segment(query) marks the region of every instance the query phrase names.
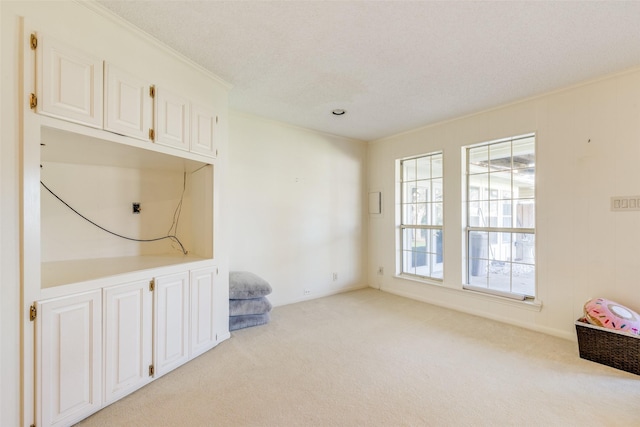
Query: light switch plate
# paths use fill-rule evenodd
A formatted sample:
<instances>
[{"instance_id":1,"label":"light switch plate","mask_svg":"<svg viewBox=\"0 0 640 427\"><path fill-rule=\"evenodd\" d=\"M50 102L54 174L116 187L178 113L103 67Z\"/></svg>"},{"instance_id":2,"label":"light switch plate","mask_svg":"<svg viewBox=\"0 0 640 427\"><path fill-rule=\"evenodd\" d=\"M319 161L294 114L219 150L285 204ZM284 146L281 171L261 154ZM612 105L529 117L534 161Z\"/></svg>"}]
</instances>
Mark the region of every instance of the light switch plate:
<instances>
[{"instance_id":1,"label":"light switch plate","mask_svg":"<svg viewBox=\"0 0 640 427\"><path fill-rule=\"evenodd\" d=\"M619 212L624 211L640 211L640 196L612 196L610 206L611 211Z\"/></svg>"}]
</instances>

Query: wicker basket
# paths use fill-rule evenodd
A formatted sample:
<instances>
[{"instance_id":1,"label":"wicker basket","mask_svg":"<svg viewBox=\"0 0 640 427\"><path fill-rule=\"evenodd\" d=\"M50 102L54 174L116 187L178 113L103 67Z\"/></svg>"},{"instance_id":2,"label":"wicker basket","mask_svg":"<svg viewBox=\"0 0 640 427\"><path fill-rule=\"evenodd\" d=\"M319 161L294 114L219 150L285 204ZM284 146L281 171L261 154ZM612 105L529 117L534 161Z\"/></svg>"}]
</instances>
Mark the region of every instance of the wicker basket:
<instances>
[{"instance_id":1,"label":"wicker basket","mask_svg":"<svg viewBox=\"0 0 640 427\"><path fill-rule=\"evenodd\" d=\"M635 374L640 375L640 336L634 335L596 326L588 323L582 318L575 322L578 340L580 357L584 359L599 363Z\"/></svg>"}]
</instances>

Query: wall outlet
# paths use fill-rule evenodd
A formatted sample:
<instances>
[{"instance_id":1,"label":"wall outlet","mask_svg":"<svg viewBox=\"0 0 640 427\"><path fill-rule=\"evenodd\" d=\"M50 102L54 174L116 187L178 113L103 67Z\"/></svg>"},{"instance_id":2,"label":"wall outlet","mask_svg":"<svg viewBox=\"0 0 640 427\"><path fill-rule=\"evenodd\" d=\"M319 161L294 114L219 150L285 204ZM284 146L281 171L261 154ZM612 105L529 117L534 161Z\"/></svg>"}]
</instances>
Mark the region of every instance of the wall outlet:
<instances>
[{"instance_id":1,"label":"wall outlet","mask_svg":"<svg viewBox=\"0 0 640 427\"><path fill-rule=\"evenodd\" d=\"M140 214L141 210L141 206L139 202L133 202L132 205L132 213L135 214Z\"/></svg>"},{"instance_id":2,"label":"wall outlet","mask_svg":"<svg viewBox=\"0 0 640 427\"><path fill-rule=\"evenodd\" d=\"M332 279L333 281L337 281L338 279L338 275L335 271L332 275Z\"/></svg>"},{"instance_id":3,"label":"wall outlet","mask_svg":"<svg viewBox=\"0 0 640 427\"><path fill-rule=\"evenodd\" d=\"M304 291L304 295L306 296L311 294L311 291L309 289L305 289Z\"/></svg>"},{"instance_id":4,"label":"wall outlet","mask_svg":"<svg viewBox=\"0 0 640 427\"><path fill-rule=\"evenodd\" d=\"M384 269L381 265L379 268L378 266L377 274L380 275L384 275Z\"/></svg>"}]
</instances>

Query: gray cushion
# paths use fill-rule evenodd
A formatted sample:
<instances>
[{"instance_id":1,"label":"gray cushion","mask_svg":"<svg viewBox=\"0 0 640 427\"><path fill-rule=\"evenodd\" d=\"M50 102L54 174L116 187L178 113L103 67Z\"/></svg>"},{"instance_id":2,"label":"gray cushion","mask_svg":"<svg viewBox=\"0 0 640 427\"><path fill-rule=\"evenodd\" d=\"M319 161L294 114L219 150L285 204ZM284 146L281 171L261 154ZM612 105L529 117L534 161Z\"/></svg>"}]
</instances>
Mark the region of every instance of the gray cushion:
<instances>
[{"instance_id":1,"label":"gray cushion","mask_svg":"<svg viewBox=\"0 0 640 427\"><path fill-rule=\"evenodd\" d=\"M232 331L240 329L245 328L256 326L268 323L270 319L270 313L265 313L263 314L252 315L230 316L229 319L229 330Z\"/></svg>"},{"instance_id":2,"label":"gray cushion","mask_svg":"<svg viewBox=\"0 0 640 427\"><path fill-rule=\"evenodd\" d=\"M232 316L244 315L263 314L269 312L273 307L266 297L259 297L261 298L245 299L229 299L229 315Z\"/></svg>"},{"instance_id":3,"label":"gray cushion","mask_svg":"<svg viewBox=\"0 0 640 427\"><path fill-rule=\"evenodd\" d=\"M229 275L229 299L248 299L257 298L271 294L272 289L269 283L260 277L250 272L244 272L232 271Z\"/></svg>"}]
</instances>

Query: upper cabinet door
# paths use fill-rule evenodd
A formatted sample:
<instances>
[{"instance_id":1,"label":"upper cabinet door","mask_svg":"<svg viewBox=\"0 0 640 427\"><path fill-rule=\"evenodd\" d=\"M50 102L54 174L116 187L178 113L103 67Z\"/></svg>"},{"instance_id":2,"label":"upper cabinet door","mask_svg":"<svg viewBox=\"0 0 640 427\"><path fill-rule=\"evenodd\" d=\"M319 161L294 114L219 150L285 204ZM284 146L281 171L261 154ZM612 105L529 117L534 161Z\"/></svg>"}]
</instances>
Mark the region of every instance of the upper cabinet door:
<instances>
[{"instance_id":1,"label":"upper cabinet door","mask_svg":"<svg viewBox=\"0 0 640 427\"><path fill-rule=\"evenodd\" d=\"M155 109L155 141L160 144L189 151L190 123L190 107L189 100L181 96L175 94L161 87L157 87L155 95L156 104Z\"/></svg>"},{"instance_id":2,"label":"upper cabinet door","mask_svg":"<svg viewBox=\"0 0 640 427\"><path fill-rule=\"evenodd\" d=\"M191 151L197 153L208 156L215 157L217 153L215 141L217 137L216 132L217 118L213 110L204 107L199 105L192 105L191 120Z\"/></svg>"},{"instance_id":3,"label":"upper cabinet door","mask_svg":"<svg viewBox=\"0 0 640 427\"><path fill-rule=\"evenodd\" d=\"M105 129L112 132L144 140L149 140L149 131L152 127L152 99L149 92L150 84L107 63L105 67Z\"/></svg>"},{"instance_id":4,"label":"upper cabinet door","mask_svg":"<svg viewBox=\"0 0 640 427\"><path fill-rule=\"evenodd\" d=\"M37 62L38 112L44 114L95 127L102 128L103 120L103 60L38 33Z\"/></svg>"}]
</instances>

